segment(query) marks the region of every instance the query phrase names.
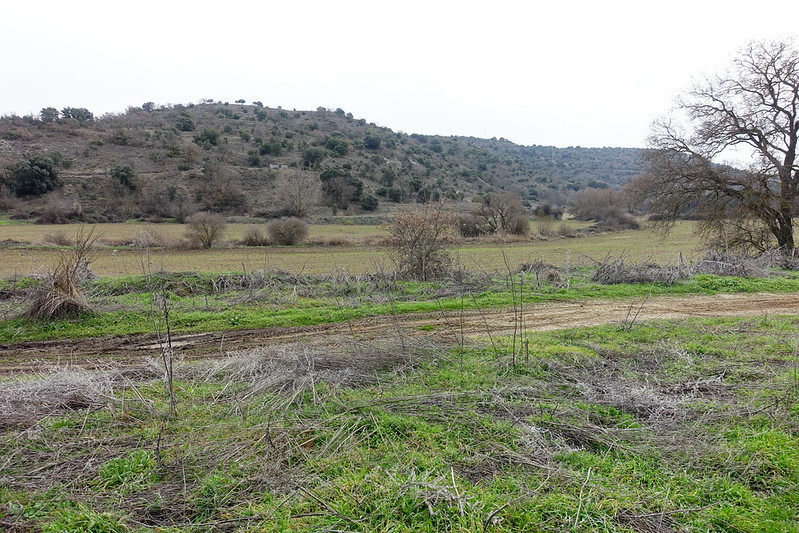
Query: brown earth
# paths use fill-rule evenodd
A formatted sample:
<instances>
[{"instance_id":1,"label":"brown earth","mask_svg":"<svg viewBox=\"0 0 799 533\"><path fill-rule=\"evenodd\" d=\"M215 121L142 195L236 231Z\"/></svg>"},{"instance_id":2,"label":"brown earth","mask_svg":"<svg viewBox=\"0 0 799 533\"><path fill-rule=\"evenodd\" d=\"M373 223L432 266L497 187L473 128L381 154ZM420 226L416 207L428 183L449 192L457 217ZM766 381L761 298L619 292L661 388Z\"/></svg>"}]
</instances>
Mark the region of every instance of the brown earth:
<instances>
[{"instance_id":1,"label":"brown earth","mask_svg":"<svg viewBox=\"0 0 799 533\"><path fill-rule=\"evenodd\" d=\"M515 330L538 331L556 330L613 323L627 323L658 319L673 319L697 317L756 316L799 314L799 294L761 294L730 294L710 296L668 297L629 300L587 300L576 302L525 305L520 320L518 311L502 308L474 311L396 315L359 319L350 322L286 328L270 328L214 332L172 336L172 346L179 357L192 359L220 357L230 351L262 346L296 342L332 343L344 337L360 341L394 337L398 335L431 336L443 342L453 342L463 333L464 337L510 334ZM0 344L0 374L39 371L51 367L75 366L85 368L108 368L140 364L144 358L160 357L160 346L156 335L128 335L104 337Z\"/></svg>"}]
</instances>

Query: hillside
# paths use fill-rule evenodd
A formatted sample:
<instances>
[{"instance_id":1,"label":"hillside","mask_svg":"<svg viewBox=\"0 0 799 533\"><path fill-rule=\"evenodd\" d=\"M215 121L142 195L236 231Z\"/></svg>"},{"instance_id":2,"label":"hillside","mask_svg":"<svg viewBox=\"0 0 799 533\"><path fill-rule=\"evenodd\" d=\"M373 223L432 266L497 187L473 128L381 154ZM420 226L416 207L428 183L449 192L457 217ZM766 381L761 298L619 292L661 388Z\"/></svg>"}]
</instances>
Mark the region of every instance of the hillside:
<instances>
[{"instance_id":1,"label":"hillside","mask_svg":"<svg viewBox=\"0 0 799 533\"><path fill-rule=\"evenodd\" d=\"M286 214L321 216L391 211L396 204L442 198L465 202L492 190L516 191L529 208L539 202L564 203L567 193L587 187L616 187L638 173L641 149L520 146L504 139L428 136L398 132L358 119L342 110L292 111L255 104L211 102L207 100L200 104L156 106L152 103L95 119L87 109L68 108L61 112L49 107L38 117L0 117L0 169L8 169L34 155L45 155L53 159L64 186L51 194L18 198L8 193L11 171L7 171L2 210L18 218L44 217L50 220L114 221L140 217L153 219L179 217L201 208L233 215L268 217Z\"/></svg>"}]
</instances>

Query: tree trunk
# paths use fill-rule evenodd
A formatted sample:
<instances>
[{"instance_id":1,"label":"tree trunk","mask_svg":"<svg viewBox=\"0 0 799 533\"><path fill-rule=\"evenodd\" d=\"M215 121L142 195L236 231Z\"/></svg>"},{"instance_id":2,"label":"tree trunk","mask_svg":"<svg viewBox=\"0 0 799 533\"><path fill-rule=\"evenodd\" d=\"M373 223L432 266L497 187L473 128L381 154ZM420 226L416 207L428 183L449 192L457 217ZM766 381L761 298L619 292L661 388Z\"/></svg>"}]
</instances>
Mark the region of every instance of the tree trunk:
<instances>
[{"instance_id":1,"label":"tree trunk","mask_svg":"<svg viewBox=\"0 0 799 533\"><path fill-rule=\"evenodd\" d=\"M785 251L793 251L795 247L791 213L783 211L779 214L777 228L775 234L779 248Z\"/></svg>"}]
</instances>

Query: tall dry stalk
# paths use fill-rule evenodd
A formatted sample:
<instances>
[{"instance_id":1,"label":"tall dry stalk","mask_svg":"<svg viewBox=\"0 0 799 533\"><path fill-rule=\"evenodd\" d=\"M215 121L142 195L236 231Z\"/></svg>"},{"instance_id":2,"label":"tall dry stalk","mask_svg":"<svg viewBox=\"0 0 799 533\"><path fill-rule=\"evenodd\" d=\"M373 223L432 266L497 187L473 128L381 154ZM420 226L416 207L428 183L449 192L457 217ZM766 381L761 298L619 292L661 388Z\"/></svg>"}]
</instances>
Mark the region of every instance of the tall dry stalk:
<instances>
[{"instance_id":1,"label":"tall dry stalk","mask_svg":"<svg viewBox=\"0 0 799 533\"><path fill-rule=\"evenodd\" d=\"M99 236L93 227L87 230L83 226L77 230L74 246L66 250L62 250L54 267L48 274L42 287L35 293L29 309L25 313L27 317L46 320L68 318L73 318L91 311L90 303L80 287L80 283L90 275L89 265L98 253L92 248Z\"/></svg>"}]
</instances>

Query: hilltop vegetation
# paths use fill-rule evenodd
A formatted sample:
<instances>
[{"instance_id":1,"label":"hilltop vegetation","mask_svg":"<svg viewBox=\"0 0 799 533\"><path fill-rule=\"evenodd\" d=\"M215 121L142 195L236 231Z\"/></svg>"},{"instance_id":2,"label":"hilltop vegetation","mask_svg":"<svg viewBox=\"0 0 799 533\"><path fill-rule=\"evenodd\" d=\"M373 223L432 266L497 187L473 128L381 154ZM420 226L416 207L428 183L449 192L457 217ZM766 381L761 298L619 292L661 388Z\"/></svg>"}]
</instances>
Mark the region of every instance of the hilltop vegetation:
<instances>
[{"instance_id":1,"label":"hilltop vegetation","mask_svg":"<svg viewBox=\"0 0 799 533\"><path fill-rule=\"evenodd\" d=\"M259 217L308 216L391 212L397 204L432 200L469 201L484 193L506 191L517 193L527 208L540 204L564 205L568 194L582 189L616 187L638 173L641 149L521 146L506 140L432 136L396 132L356 118L343 110L290 111L261 105L204 100L199 104L157 106L150 102L122 113L96 117L85 108L44 108L38 116L0 117L0 167L5 173L0 208L18 218L38 218L45 222L183 218L198 210ZM57 172L42 187L19 180L17 170L43 164L44 158Z\"/></svg>"}]
</instances>

